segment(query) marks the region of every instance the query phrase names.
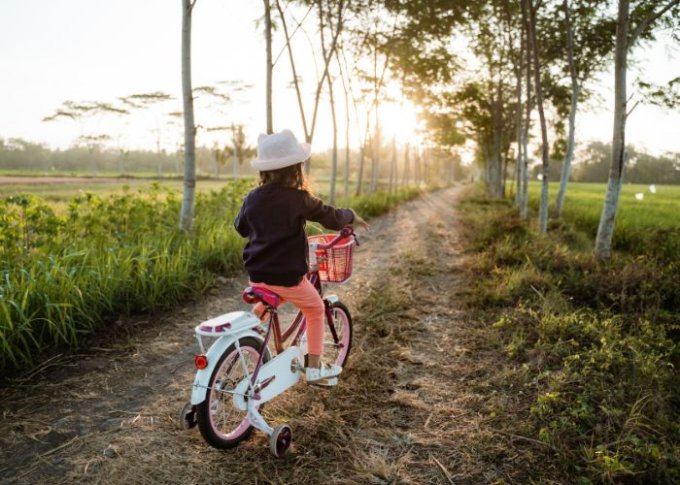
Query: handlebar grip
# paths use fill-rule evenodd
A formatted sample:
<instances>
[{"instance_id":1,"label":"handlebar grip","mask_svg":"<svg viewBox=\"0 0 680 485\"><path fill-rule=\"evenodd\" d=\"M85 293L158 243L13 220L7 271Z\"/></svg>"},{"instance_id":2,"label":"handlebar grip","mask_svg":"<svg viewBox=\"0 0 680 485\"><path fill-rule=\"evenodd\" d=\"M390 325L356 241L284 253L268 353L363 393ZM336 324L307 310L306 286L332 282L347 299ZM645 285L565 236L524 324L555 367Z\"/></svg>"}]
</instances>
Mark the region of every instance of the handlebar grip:
<instances>
[{"instance_id":1,"label":"handlebar grip","mask_svg":"<svg viewBox=\"0 0 680 485\"><path fill-rule=\"evenodd\" d=\"M343 228L340 233L342 237L348 237L355 234L352 228L348 226L347 226Z\"/></svg>"}]
</instances>

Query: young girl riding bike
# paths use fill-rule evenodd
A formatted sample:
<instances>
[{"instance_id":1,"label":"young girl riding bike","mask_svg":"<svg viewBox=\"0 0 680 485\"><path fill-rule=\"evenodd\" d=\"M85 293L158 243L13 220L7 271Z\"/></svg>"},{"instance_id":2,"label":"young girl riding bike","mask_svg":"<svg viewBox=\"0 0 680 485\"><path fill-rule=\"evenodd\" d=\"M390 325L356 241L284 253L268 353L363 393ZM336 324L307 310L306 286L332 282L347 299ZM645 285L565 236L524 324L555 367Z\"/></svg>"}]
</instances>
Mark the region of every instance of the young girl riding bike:
<instances>
[{"instance_id":1,"label":"young girl riding bike","mask_svg":"<svg viewBox=\"0 0 680 485\"><path fill-rule=\"evenodd\" d=\"M305 276L309 269L307 259L307 241L304 228L307 220L321 223L326 229L339 230L348 225L358 225L368 230L368 225L353 209L337 209L327 205L310 193L304 176L302 164L310 156L311 148L309 144L299 144L290 129L270 135L261 135L258 139L257 159L251 162L252 167L260 171L260 182L258 187L247 194L234 224L239 234L249 239L242 254L251 286L268 289L299 308L307 321L308 359L304 374L308 383L321 382L337 376L343 371L339 365L322 365L324 304L319 294ZM264 307L260 304L254 311L263 318Z\"/></svg>"}]
</instances>

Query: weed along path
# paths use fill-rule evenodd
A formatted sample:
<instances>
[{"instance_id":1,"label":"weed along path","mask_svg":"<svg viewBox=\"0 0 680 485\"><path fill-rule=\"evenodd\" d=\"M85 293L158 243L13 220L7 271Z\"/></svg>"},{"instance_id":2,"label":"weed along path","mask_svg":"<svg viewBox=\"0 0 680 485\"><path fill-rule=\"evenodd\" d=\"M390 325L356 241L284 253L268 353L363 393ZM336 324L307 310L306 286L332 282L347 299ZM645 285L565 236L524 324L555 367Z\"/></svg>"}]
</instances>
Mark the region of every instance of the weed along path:
<instances>
[{"instance_id":1,"label":"weed along path","mask_svg":"<svg viewBox=\"0 0 680 485\"><path fill-rule=\"evenodd\" d=\"M507 419L520 396L503 377L504 360L485 326L469 320L458 301L465 288L464 263L456 205L462 189L452 188L424 195L371 222L371 231L363 237L355 262L355 275L348 284L327 291L338 293L354 314L354 341L349 363L339 385L331 390L299 385L266 406L263 413L270 423L288 422L293 430L293 447L282 460L271 456L266 437L259 432L233 450L221 451L210 448L196 431L178 430L178 412L189 397L193 376L194 324L227 311L246 308L239 296L247 278L222 279L219 286L202 300L167 314L116 322L115 337L81 355L56 356L28 378L8 383L0 391L3 418L0 422L0 483L9 483L375 483L483 483L521 480L551 451L517 431L508 431Z\"/></svg>"}]
</instances>

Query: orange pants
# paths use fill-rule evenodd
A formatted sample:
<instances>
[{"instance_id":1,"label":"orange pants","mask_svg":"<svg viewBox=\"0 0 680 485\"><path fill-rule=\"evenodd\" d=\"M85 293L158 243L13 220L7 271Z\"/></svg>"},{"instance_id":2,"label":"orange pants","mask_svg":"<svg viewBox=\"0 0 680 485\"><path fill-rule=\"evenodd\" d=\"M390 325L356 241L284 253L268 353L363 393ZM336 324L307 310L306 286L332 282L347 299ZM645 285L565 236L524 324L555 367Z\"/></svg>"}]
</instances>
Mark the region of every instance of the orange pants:
<instances>
[{"instance_id":1,"label":"orange pants","mask_svg":"<svg viewBox=\"0 0 680 485\"><path fill-rule=\"evenodd\" d=\"M309 355L319 356L323 355L323 344L324 330L323 326L324 316L324 304L318 292L307 278L303 278L301 282L296 286L290 287L250 282L251 286L265 288L274 292L281 297L282 301L286 301L291 303L297 307L303 314L306 320L308 351ZM261 302L254 306L254 313L259 316L264 312L264 306Z\"/></svg>"}]
</instances>

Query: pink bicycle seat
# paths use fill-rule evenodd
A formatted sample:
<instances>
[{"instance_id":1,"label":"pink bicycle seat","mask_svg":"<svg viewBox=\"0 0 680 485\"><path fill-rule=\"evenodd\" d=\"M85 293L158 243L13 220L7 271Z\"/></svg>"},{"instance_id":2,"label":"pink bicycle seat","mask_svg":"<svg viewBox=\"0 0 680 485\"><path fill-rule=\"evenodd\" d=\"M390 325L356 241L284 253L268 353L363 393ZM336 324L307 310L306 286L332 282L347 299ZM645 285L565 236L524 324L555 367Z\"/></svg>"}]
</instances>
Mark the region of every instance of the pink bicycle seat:
<instances>
[{"instance_id":1,"label":"pink bicycle seat","mask_svg":"<svg viewBox=\"0 0 680 485\"><path fill-rule=\"evenodd\" d=\"M280 305L280 297L275 293L267 289L258 287L247 287L243 293L243 300L249 304L254 304L260 301L266 305L276 308Z\"/></svg>"}]
</instances>

